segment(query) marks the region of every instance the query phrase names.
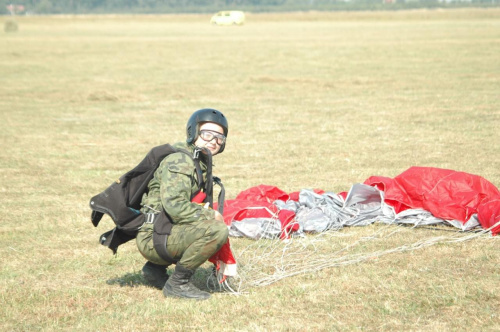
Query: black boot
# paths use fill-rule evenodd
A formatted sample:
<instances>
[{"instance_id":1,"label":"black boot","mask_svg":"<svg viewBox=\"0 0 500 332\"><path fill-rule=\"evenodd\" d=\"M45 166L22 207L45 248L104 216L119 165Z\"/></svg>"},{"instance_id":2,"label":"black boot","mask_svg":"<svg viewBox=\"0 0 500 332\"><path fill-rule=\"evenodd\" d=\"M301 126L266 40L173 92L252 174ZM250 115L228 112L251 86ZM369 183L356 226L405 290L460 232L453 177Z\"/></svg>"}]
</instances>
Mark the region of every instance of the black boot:
<instances>
[{"instance_id":1,"label":"black boot","mask_svg":"<svg viewBox=\"0 0 500 332\"><path fill-rule=\"evenodd\" d=\"M163 288L168 279L168 275L166 274L166 270L167 266L163 265L158 265L148 261L142 269L142 274L146 281L151 285L156 288L161 289Z\"/></svg>"},{"instance_id":2,"label":"black boot","mask_svg":"<svg viewBox=\"0 0 500 332\"><path fill-rule=\"evenodd\" d=\"M200 290L190 282L190 279L194 273L194 271L185 268L178 264L177 264L173 273L165 284L163 289L163 293L165 297L177 297L193 299L201 300L208 299L211 295L207 292Z\"/></svg>"}]
</instances>

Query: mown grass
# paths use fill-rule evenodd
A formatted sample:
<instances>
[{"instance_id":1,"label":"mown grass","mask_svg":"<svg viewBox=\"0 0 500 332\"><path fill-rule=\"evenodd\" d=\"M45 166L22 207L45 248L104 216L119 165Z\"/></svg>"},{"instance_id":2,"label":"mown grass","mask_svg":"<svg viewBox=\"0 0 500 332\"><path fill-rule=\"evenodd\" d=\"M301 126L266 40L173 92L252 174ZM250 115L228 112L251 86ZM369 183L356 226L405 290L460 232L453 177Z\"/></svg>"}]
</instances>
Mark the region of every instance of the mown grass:
<instances>
[{"instance_id":1,"label":"mown grass","mask_svg":"<svg viewBox=\"0 0 500 332\"><path fill-rule=\"evenodd\" d=\"M389 255L357 264L291 277L269 286L251 288L241 297L218 294L205 303L165 299L160 292L145 285L139 273L144 261L132 242L121 247L117 258L97 243L98 236L112 226L107 219L95 230L89 220L88 200L140 160L152 146L184 139L185 119L197 108L212 107L222 110L231 121L227 150L216 159L216 172L224 181L229 199L251 186L268 183L289 192L311 187L340 192L372 175L395 176L413 165L449 168L483 176L498 187L500 183L499 162L500 10L456 10L371 13L250 14L244 27L212 27L204 15L164 16L18 17L19 32L0 34L1 189L0 256L1 330L121 330L263 330L499 330L499 239L483 238L459 244L440 244L421 250ZM398 234L394 243L389 239L354 248L356 252L380 250L449 232L422 229ZM326 253L373 232L376 227L347 229L317 250ZM236 251L249 246L248 240L232 239Z\"/></svg>"}]
</instances>

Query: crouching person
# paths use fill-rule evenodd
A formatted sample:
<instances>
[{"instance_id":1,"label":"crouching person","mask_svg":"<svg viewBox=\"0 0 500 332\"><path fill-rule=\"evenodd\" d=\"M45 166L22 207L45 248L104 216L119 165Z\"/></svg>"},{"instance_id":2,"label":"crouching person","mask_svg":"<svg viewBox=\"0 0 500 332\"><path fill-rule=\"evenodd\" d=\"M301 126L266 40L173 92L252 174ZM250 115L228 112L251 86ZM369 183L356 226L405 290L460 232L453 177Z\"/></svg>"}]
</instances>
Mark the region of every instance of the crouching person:
<instances>
[{"instance_id":1,"label":"crouching person","mask_svg":"<svg viewBox=\"0 0 500 332\"><path fill-rule=\"evenodd\" d=\"M163 209L173 224L170 234L167 239L166 252L176 262L173 274L169 278L166 273L166 267L172 263L165 260L158 254L153 242L153 230L154 224L146 222L139 231L136 239L138 248L141 253L148 261L142 269L145 279L154 286L163 289L163 294L167 297L175 297L195 299L209 299L210 294L197 288L190 280L196 269L204 263L226 243L228 236L228 229L221 214L215 210L206 208L201 204L193 203L192 198L200 190L198 179L200 173L191 157L185 153L177 152L164 157L148 186L148 192L143 196L141 212L145 214L159 213ZM187 123L187 140L173 145L176 149L183 149L192 155L199 149L199 163L203 179L206 180L208 157L205 148L213 155L223 152L228 131L228 122L221 112L211 109L201 109L192 114Z\"/></svg>"}]
</instances>

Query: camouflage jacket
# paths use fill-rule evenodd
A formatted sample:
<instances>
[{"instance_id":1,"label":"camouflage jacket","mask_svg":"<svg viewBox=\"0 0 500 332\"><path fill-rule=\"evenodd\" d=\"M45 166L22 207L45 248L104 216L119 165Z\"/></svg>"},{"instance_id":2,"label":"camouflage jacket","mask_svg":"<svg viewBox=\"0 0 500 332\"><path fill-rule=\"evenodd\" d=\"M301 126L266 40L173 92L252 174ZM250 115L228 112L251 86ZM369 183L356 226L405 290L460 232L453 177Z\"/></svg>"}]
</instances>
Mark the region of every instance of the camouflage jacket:
<instances>
[{"instance_id":1,"label":"camouflage jacket","mask_svg":"<svg viewBox=\"0 0 500 332\"><path fill-rule=\"evenodd\" d=\"M186 154L179 152L171 154L164 158L155 172L153 178L148 185L148 193L144 194L141 203L143 213L149 213L160 212L162 207L170 217L174 224L184 224L211 219L215 219L215 212L191 201L192 195L199 189L198 185L196 169L193 160ZM182 142L173 144L173 147L194 153L194 145ZM202 154L200 152L200 164L203 174L203 178L206 179L206 174L207 166Z\"/></svg>"}]
</instances>

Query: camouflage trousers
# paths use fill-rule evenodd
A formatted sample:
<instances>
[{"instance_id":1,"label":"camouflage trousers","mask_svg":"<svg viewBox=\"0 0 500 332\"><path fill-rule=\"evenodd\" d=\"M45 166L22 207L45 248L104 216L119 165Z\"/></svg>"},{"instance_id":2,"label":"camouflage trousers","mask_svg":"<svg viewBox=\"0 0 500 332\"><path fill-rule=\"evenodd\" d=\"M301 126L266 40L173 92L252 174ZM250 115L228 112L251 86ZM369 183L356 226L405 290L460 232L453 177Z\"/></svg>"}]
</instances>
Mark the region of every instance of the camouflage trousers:
<instances>
[{"instance_id":1,"label":"camouflage trousers","mask_svg":"<svg viewBox=\"0 0 500 332\"><path fill-rule=\"evenodd\" d=\"M174 224L167 241L167 252L173 258L179 261L176 263L190 270L194 270L203 264L225 244L228 237L228 229L224 222L213 220L206 220L188 224ZM145 258L153 263L161 265L169 265L158 254L154 248L153 239L153 224L144 224L140 230L136 238L136 242L139 250Z\"/></svg>"}]
</instances>

